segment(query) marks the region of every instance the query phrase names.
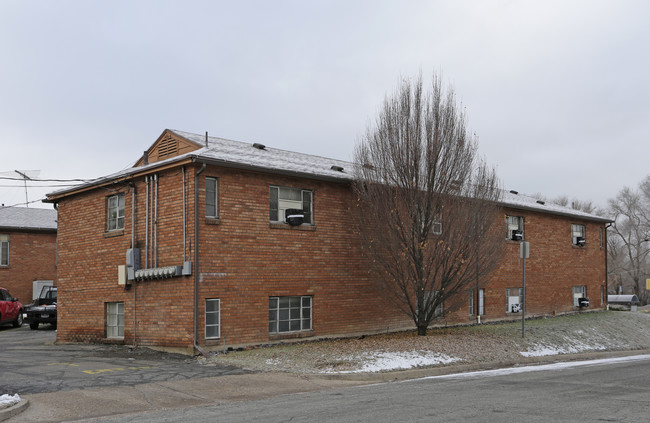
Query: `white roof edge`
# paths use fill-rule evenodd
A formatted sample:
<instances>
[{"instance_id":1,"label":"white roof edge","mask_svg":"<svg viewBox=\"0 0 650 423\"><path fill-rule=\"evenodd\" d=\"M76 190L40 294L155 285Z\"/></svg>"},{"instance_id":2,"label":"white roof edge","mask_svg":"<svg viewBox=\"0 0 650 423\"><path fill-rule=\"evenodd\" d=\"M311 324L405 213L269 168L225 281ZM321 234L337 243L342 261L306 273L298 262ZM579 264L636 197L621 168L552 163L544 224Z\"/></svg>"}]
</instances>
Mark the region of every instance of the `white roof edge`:
<instances>
[{"instance_id":1,"label":"white roof edge","mask_svg":"<svg viewBox=\"0 0 650 423\"><path fill-rule=\"evenodd\" d=\"M167 128L168 131L203 146L197 150L146 165L127 169L77 186L50 193L46 196L58 196L85 187L102 184L113 179L127 177L133 174L149 170L189 158L196 162L265 172L340 183L351 183L354 179L353 171L355 164L351 162L268 147L263 149L255 148L252 142L237 141L208 135L208 146L205 148L205 135L198 134ZM567 207L549 203L540 203L536 198L504 190L501 202L502 207L566 216L578 219L612 223L611 219L587 213ZM342 172L336 168L343 168Z\"/></svg>"}]
</instances>

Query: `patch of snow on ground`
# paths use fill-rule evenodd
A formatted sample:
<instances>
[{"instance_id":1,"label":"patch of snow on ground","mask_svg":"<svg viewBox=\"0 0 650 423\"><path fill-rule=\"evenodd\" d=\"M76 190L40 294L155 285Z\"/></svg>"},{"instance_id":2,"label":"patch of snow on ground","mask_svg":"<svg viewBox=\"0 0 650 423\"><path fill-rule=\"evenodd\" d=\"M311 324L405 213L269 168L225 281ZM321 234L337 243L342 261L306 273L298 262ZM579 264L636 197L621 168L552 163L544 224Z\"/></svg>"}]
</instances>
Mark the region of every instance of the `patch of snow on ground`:
<instances>
[{"instance_id":1,"label":"patch of snow on ground","mask_svg":"<svg viewBox=\"0 0 650 423\"><path fill-rule=\"evenodd\" d=\"M598 344L594 344L584 343L574 339L565 338L564 342L560 345L552 345L536 344L531 350L529 347L528 351L520 352L521 355L527 357L533 357L548 356L562 354L578 353L580 352L600 350L606 350L605 346Z\"/></svg>"},{"instance_id":2,"label":"patch of snow on ground","mask_svg":"<svg viewBox=\"0 0 650 423\"><path fill-rule=\"evenodd\" d=\"M440 379L455 379L474 378L515 374L531 372L554 370L559 370L587 366L605 365L619 363L650 360L650 353L643 355L613 358L579 361L559 362L550 364L536 365L477 371L464 373L459 373L435 376L430 376L419 379L412 379L403 381L399 383L411 383L419 380Z\"/></svg>"},{"instance_id":3,"label":"patch of snow on ground","mask_svg":"<svg viewBox=\"0 0 650 423\"><path fill-rule=\"evenodd\" d=\"M442 364L447 364L460 360L457 358L450 357L444 354L427 352L409 351L403 352L378 352L365 354L349 358L363 362L362 367L353 370L341 371L328 370L326 373L351 373L378 372L392 370L404 370L422 366L428 366Z\"/></svg>"},{"instance_id":4,"label":"patch of snow on ground","mask_svg":"<svg viewBox=\"0 0 650 423\"><path fill-rule=\"evenodd\" d=\"M10 407L16 404L22 400L18 394L14 395L2 394L4 395L0 395L0 409Z\"/></svg>"}]
</instances>

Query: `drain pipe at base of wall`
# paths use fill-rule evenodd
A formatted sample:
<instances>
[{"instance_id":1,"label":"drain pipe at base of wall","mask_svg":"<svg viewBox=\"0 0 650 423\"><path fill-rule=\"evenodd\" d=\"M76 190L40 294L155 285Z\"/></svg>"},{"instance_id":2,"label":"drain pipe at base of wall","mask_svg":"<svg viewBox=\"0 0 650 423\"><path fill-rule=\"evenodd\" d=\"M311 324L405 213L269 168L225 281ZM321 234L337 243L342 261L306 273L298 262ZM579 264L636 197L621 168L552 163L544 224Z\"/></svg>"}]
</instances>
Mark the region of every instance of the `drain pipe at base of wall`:
<instances>
[{"instance_id":1,"label":"drain pipe at base of wall","mask_svg":"<svg viewBox=\"0 0 650 423\"><path fill-rule=\"evenodd\" d=\"M194 261L194 319L193 342L193 346L195 350L199 351L203 356L207 357L208 353L197 344L198 332L198 297L199 275L199 210L198 206L199 188L199 175L206 170L206 164L203 162L201 169L195 173L194 182Z\"/></svg>"}]
</instances>

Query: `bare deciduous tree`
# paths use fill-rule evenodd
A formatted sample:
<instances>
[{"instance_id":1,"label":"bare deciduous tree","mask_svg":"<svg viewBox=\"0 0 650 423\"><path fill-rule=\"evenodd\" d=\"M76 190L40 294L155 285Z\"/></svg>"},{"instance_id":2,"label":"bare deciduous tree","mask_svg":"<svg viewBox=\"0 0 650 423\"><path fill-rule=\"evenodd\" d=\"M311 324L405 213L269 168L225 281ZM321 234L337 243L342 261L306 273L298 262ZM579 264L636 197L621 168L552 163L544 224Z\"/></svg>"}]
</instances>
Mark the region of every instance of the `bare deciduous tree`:
<instances>
[{"instance_id":1,"label":"bare deciduous tree","mask_svg":"<svg viewBox=\"0 0 650 423\"><path fill-rule=\"evenodd\" d=\"M638 191L627 187L623 188L614 199L609 200L609 210L614 222L610 230L608 249L610 268L610 274L618 272L617 278L624 285L630 283L635 293L643 303L647 303L648 297L645 287L645 278L649 273L650 243L650 175L640 183Z\"/></svg>"},{"instance_id":2,"label":"bare deciduous tree","mask_svg":"<svg viewBox=\"0 0 650 423\"><path fill-rule=\"evenodd\" d=\"M443 90L440 78L434 75L430 91L424 92L421 76L416 81L404 80L394 94L386 98L375 125L368 128L355 151L356 172L355 191L358 201L359 230L364 240L365 249L374 264L375 275L380 288L401 310L413 319L419 335L425 335L430 322L436 317L449 313L462 304L467 305L468 291L480 277L485 277L497 266L502 256L503 242L499 203L501 192L495 171L477 158L477 137L468 132L465 115L457 103L453 90Z\"/></svg>"}]
</instances>

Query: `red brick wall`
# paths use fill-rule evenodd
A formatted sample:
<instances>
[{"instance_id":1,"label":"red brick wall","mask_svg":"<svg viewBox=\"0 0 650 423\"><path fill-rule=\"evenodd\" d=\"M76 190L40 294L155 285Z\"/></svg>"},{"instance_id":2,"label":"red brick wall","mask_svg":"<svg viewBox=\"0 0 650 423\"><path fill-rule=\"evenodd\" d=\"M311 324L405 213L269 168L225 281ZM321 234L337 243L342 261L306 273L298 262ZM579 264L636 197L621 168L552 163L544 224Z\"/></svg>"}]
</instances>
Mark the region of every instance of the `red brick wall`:
<instances>
[{"instance_id":1,"label":"red brick wall","mask_svg":"<svg viewBox=\"0 0 650 423\"><path fill-rule=\"evenodd\" d=\"M141 251L141 267L145 267L146 236L145 232L146 186L142 177L134 181L134 186L120 185L91 191L63 199L59 206L59 341L105 341L105 302L123 301L125 305L125 344L162 345L174 347L191 347L193 336L194 277L198 274L198 344L228 346L245 343L262 343L277 338L268 334L269 296L313 296L313 330L297 336L320 336L389 330L413 325L406 317L397 313L375 289L360 249L350 211L352 197L348 185L226 168L209 167L200 175L199 214L199 264L195 263L194 217L194 168L189 166L186 176L186 226L183 225L183 177L180 168L159 172L157 231L157 266L182 265L184 259L194 263L192 276L137 282L128 290L117 284L117 266L125 263L125 251L131 247L132 223L135 223L134 243ZM527 262L528 314L552 313L572 310L572 285L585 285L593 306L599 306L599 290L605 279L605 255L598 242L599 225L536 213L511 211L526 218L525 237L531 244L531 258ZM294 228L269 223L269 185L276 185L313 190L313 225ZM486 318L505 319L505 288L521 286L521 268L517 243L508 243L508 252L502 265L486 286ZM116 191L125 192L125 228L106 234L106 197ZM221 302L221 339L205 341L204 324L205 298L219 298ZM205 177L218 177L219 219L205 219ZM582 248L571 246L570 223L587 223L587 246ZM457 312L448 321L470 322L466 294ZM132 219L132 196L135 191L135 220ZM183 232L187 243L183 247Z\"/></svg>"},{"instance_id":2,"label":"red brick wall","mask_svg":"<svg viewBox=\"0 0 650 423\"><path fill-rule=\"evenodd\" d=\"M51 280L56 282L56 232L20 232L0 230L0 233L9 235L10 239L9 266L0 266L0 286L5 288L24 305L32 303L33 281L40 280Z\"/></svg>"},{"instance_id":3,"label":"red brick wall","mask_svg":"<svg viewBox=\"0 0 650 423\"><path fill-rule=\"evenodd\" d=\"M604 224L572 218L520 210L504 209L504 241L507 245L505 255L500 266L488 279L480 281L480 288L485 288L485 314L483 320L510 318L521 319L521 313L506 313L506 289L522 287L523 262L520 258L520 243L512 241L505 241L505 214L524 217L524 239L530 243L530 258L526 260L526 316L550 315L578 310L573 307L573 286L586 286L587 295L590 299L590 309L597 309L605 306L601 302L601 287L605 287L606 277L606 251L604 247L605 239L601 247L601 227L604 233ZM585 224L586 234L586 244L583 248L572 245L571 224ZM477 316L469 316L468 297L461 308L450 320L475 320Z\"/></svg>"}]
</instances>

